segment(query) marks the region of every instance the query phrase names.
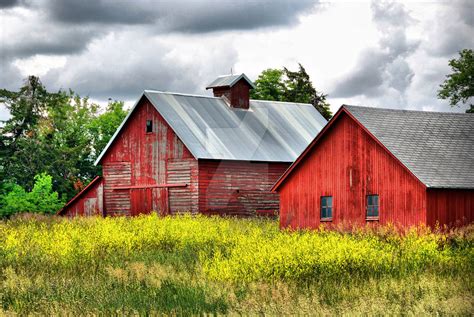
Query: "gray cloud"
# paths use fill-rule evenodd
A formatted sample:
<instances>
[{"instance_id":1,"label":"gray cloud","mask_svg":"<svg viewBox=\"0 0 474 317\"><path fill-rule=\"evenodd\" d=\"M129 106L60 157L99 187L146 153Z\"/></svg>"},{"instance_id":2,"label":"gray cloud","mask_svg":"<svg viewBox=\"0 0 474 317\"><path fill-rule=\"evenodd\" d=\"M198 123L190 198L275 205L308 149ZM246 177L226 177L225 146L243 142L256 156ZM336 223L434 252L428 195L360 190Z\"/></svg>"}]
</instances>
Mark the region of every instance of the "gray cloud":
<instances>
[{"instance_id":1,"label":"gray cloud","mask_svg":"<svg viewBox=\"0 0 474 317\"><path fill-rule=\"evenodd\" d=\"M428 30L427 39L423 48L429 55L437 57L451 57L464 48L474 48L474 2L470 0L466 1L452 1L438 9L436 16L436 23L433 23Z\"/></svg>"},{"instance_id":2,"label":"gray cloud","mask_svg":"<svg viewBox=\"0 0 474 317\"><path fill-rule=\"evenodd\" d=\"M257 1L251 0L233 1L227 0L185 1L181 2L144 0L138 1L93 0L89 1L65 0L31 0L26 3L18 1L1 2L6 6L23 5L34 14L16 13L17 32L11 36L4 36L0 50L2 61L2 87L20 86L21 82L18 77L19 71L11 64L17 59L39 55L64 55L69 56L67 63L64 67L49 72L44 79L44 83L57 88L72 88L79 93L101 98L113 97L127 99L141 91L145 87L167 90L194 91L201 83L194 83L188 73L202 72L201 65L210 72L221 73L226 72L235 63L237 55L233 49L217 52L218 58L211 53L205 64L188 65L184 66L180 63L166 60L166 55L172 48L158 45L151 39L143 37L141 43L134 40L146 33L152 39L156 34L183 33L206 33L227 30L246 30L272 26L287 26L298 22L298 16L312 9L316 0L303 0L296 2L289 0L269 0ZM127 31L134 27L135 35L128 34L127 43L107 39L108 35ZM90 48L93 41L107 44L100 48ZM135 56L140 55L139 60L131 59L123 54L131 54ZM170 82L168 78L173 78L175 82ZM117 57L116 52L122 52Z\"/></svg>"},{"instance_id":3,"label":"gray cloud","mask_svg":"<svg viewBox=\"0 0 474 317\"><path fill-rule=\"evenodd\" d=\"M142 24L149 23L154 21L159 10L157 8L163 3L146 0L144 1L128 1L100 0L86 0L82 1L70 0L52 0L45 3L45 8L55 20L69 24L81 24L94 23L107 24L111 23L116 24Z\"/></svg>"},{"instance_id":4,"label":"gray cloud","mask_svg":"<svg viewBox=\"0 0 474 317\"><path fill-rule=\"evenodd\" d=\"M359 95L363 95L367 97L377 97L387 93L388 90L395 90L402 96L409 86L414 75L412 70L406 60L419 46L419 41L412 41L407 38L406 33L406 29L415 22L411 17L402 4L393 2L378 2L374 1L371 6L373 18L380 34L380 38L377 47L365 50L359 57L356 68L340 81L337 86L331 94L332 97L351 97ZM393 95L393 91L389 92Z\"/></svg>"},{"instance_id":5,"label":"gray cloud","mask_svg":"<svg viewBox=\"0 0 474 317\"><path fill-rule=\"evenodd\" d=\"M38 54L47 55L66 55L78 53L84 50L91 40L104 34L91 29L84 29L76 28L72 29L66 28L53 28L50 26L45 26L40 32L32 31L28 33L19 34L17 38L11 39L3 44L0 50L3 59L12 59L30 57ZM45 32L49 35L45 37L43 32Z\"/></svg>"},{"instance_id":6,"label":"gray cloud","mask_svg":"<svg viewBox=\"0 0 474 317\"><path fill-rule=\"evenodd\" d=\"M219 74L226 73L237 62L237 52L232 48L222 45L210 46L208 51L201 55L192 44L180 48L184 53L196 57L188 61L180 60L181 55L177 56L168 53L174 49L156 39L149 39L144 35L139 36L130 32L119 36L107 36L96 45L80 55L70 57L64 67L49 71L42 79L44 84L50 89L70 88L81 95L86 96L88 95L96 99L105 100L109 98L127 100L134 99L145 89L152 89L166 91L179 91L191 93L205 93L204 86ZM129 50L133 46L133 53Z\"/></svg>"},{"instance_id":7,"label":"gray cloud","mask_svg":"<svg viewBox=\"0 0 474 317\"><path fill-rule=\"evenodd\" d=\"M316 4L316 0L301 0L297 1L287 0L264 0L260 1L246 0L236 1L228 0L224 1L214 0L209 0L204 2L196 2L190 1L187 6L187 10L180 10L173 6L170 7L168 13L159 23L166 30L189 33L202 33L226 30L246 30L272 26L284 26L293 25L298 22L297 15L310 12Z\"/></svg>"},{"instance_id":8,"label":"gray cloud","mask_svg":"<svg viewBox=\"0 0 474 317\"><path fill-rule=\"evenodd\" d=\"M160 1L144 0L129 2L110 0L91 0L87 1L67 0L46 1L45 8L54 20L69 24L85 24L89 23L102 24L140 24L153 25L155 30L159 32L164 32L168 31L190 33L203 33L227 30L245 30L271 26L281 26L292 25L298 21L297 16L311 10L316 4L317 0L263 0L259 1L251 0L212 0L198 1L188 0L179 2L173 1Z\"/></svg>"},{"instance_id":9,"label":"gray cloud","mask_svg":"<svg viewBox=\"0 0 474 317\"><path fill-rule=\"evenodd\" d=\"M3 1L2 5L11 7L22 6L27 10L12 12L0 11L0 20L16 32L9 34L0 35L1 44L0 52L3 63L12 63L16 60L39 55L57 55L70 56L84 53L94 41L98 41L110 34L114 34L133 29L139 34L146 33L151 37L158 35L166 35L178 33L206 33L230 30L252 30L264 27L293 25L299 21L298 16L311 11L318 0L264 0L260 1L250 0L233 1L229 0L180 1L155 1L151 0L129 1L103 0L20 0L18 1Z\"/></svg>"},{"instance_id":10,"label":"gray cloud","mask_svg":"<svg viewBox=\"0 0 474 317\"><path fill-rule=\"evenodd\" d=\"M20 1L18 0L0 0L0 9L3 8L7 8L16 6L20 4Z\"/></svg>"}]
</instances>

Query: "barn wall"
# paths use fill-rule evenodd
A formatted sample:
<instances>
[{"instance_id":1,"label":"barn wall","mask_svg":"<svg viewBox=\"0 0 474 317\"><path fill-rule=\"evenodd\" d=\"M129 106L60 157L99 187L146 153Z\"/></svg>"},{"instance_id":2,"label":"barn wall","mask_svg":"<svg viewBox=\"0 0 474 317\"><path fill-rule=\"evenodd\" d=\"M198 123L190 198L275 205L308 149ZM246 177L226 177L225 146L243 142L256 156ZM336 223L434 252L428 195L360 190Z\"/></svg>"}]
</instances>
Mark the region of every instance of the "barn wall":
<instances>
[{"instance_id":1,"label":"barn wall","mask_svg":"<svg viewBox=\"0 0 474 317\"><path fill-rule=\"evenodd\" d=\"M82 192L68 205L62 210L61 214L69 217L82 216L102 216L103 210L103 184L102 179L98 179L93 181L94 183L89 186Z\"/></svg>"},{"instance_id":2,"label":"barn wall","mask_svg":"<svg viewBox=\"0 0 474 317\"><path fill-rule=\"evenodd\" d=\"M277 211L279 206L278 199L278 194L270 192L271 187L289 166L289 163L269 163L234 161L223 161L199 160L199 210L204 213L239 215L253 215L256 213L264 213L270 211Z\"/></svg>"},{"instance_id":3,"label":"barn wall","mask_svg":"<svg viewBox=\"0 0 474 317\"><path fill-rule=\"evenodd\" d=\"M155 187L159 185L169 184L167 171L170 160L175 164L181 160L191 166L194 159L190 152L154 107L146 98L142 97L138 105L116 139L103 158L101 162L103 169L105 210L108 215L133 215L149 212L153 210L165 213L169 212L169 191L174 189L163 187ZM190 184L180 191L189 191L191 199L196 199L196 193L197 187ZM153 132L146 133L146 120L153 120ZM113 189L118 187L134 187L130 189ZM197 170L197 162L195 162L193 171ZM192 175L197 179L196 172Z\"/></svg>"},{"instance_id":4,"label":"barn wall","mask_svg":"<svg viewBox=\"0 0 474 317\"><path fill-rule=\"evenodd\" d=\"M328 129L319 142L298 165L279 188L280 196L280 223L281 227L306 228L317 228L320 223L320 196L333 196L333 224L345 223L366 224L366 194L378 194L380 200L379 223L397 223L405 225L414 225L426 222L426 191L425 187L353 120L346 113L342 113L335 123Z\"/></svg>"},{"instance_id":5,"label":"barn wall","mask_svg":"<svg viewBox=\"0 0 474 317\"><path fill-rule=\"evenodd\" d=\"M446 225L450 227L465 225L474 221L474 189L428 189L427 194L427 214L428 224L433 227L437 225L443 226Z\"/></svg>"}]
</instances>

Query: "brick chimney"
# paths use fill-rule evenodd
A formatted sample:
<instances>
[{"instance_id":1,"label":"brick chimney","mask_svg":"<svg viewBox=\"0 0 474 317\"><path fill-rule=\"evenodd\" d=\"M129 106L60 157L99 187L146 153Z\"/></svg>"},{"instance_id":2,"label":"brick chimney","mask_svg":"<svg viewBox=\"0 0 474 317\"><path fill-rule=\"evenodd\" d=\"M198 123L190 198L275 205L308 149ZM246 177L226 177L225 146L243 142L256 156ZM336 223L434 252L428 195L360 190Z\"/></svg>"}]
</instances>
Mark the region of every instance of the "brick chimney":
<instances>
[{"instance_id":1,"label":"brick chimney","mask_svg":"<svg viewBox=\"0 0 474 317\"><path fill-rule=\"evenodd\" d=\"M224 97L228 102L232 108L249 109L250 90L256 87L244 73L239 75L232 75L220 76L205 88L208 89L213 89L213 93L215 97Z\"/></svg>"}]
</instances>

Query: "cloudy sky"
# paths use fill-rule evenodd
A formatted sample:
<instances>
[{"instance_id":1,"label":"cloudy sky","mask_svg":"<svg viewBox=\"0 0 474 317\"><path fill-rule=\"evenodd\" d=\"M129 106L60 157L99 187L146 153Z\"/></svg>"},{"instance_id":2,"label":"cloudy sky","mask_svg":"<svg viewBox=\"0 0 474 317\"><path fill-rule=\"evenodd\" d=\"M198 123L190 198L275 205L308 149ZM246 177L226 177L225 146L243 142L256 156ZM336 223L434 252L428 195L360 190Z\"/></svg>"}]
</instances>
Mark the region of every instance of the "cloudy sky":
<instances>
[{"instance_id":1,"label":"cloudy sky","mask_svg":"<svg viewBox=\"0 0 474 317\"><path fill-rule=\"evenodd\" d=\"M203 88L218 75L244 72L254 80L263 69L283 67L296 68L299 61L307 69L317 89L328 94L333 112L343 103L395 108L449 111L463 111L459 109L451 110L446 102L437 100L435 92L450 70L447 64L462 48L474 48L474 1L409 1L397 2L290 0L130 0L0 0L0 88L19 89L24 77L31 74L38 75L49 90L70 89L99 103L105 103L108 98L123 100L130 104L146 89L202 94L209 94ZM0 107L0 119L7 117L7 111Z\"/></svg>"}]
</instances>

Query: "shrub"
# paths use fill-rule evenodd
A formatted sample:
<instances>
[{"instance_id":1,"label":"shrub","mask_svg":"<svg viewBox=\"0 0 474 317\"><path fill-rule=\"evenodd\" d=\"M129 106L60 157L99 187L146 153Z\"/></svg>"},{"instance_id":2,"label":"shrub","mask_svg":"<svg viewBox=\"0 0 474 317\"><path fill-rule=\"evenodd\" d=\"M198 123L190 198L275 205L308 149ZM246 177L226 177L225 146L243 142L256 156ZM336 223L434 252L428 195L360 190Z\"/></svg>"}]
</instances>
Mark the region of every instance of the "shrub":
<instances>
[{"instance_id":1,"label":"shrub","mask_svg":"<svg viewBox=\"0 0 474 317\"><path fill-rule=\"evenodd\" d=\"M21 186L14 184L10 185L10 190L2 197L0 197L1 202L0 217L8 217L16 213L27 212L34 212L46 214L50 214L54 213L64 205L63 201L59 199L57 192L53 192L52 187L52 177L44 173L34 176L35 182L32 190L30 192L26 192Z\"/></svg>"}]
</instances>

